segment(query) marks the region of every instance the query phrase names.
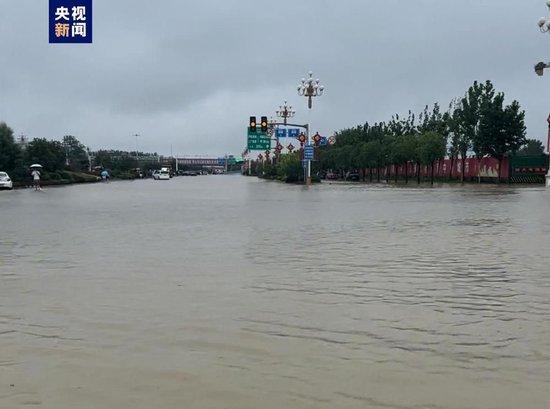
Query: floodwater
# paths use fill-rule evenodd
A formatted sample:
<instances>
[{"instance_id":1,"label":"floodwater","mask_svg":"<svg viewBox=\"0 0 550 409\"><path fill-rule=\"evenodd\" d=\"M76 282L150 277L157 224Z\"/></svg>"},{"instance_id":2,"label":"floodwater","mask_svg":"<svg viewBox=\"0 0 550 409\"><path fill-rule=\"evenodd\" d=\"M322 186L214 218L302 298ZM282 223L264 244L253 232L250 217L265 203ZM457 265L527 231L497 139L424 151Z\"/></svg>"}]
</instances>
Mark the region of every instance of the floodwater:
<instances>
[{"instance_id":1,"label":"floodwater","mask_svg":"<svg viewBox=\"0 0 550 409\"><path fill-rule=\"evenodd\" d=\"M0 408L38 407L56 409L247 408L527 409L550 408L550 192L542 187L477 186L426 188L396 188L356 184L323 184L310 189L238 176L199 176L160 181L149 180L6 192L0 192Z\"/></svg>"}]
</instances>

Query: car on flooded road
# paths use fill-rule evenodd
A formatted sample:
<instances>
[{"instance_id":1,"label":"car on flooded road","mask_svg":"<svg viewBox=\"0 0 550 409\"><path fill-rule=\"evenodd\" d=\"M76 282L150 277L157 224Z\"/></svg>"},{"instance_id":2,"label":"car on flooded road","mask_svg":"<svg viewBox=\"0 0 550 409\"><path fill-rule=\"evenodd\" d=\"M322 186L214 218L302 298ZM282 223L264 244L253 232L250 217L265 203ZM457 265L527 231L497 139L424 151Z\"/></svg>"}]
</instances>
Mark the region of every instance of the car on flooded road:
<instances>
[{"instance_id":1,"label":"car on flooded road","mask_svg":"<svg viewBox=\"0 0 550 409\"><path fill-rule=\"evenodd\" d=\"M13 183L11 179L7 173L5 172L1 172L0 170L0 189L6 189L10 190L13 189Z\"/></svg>"}]
</instances>

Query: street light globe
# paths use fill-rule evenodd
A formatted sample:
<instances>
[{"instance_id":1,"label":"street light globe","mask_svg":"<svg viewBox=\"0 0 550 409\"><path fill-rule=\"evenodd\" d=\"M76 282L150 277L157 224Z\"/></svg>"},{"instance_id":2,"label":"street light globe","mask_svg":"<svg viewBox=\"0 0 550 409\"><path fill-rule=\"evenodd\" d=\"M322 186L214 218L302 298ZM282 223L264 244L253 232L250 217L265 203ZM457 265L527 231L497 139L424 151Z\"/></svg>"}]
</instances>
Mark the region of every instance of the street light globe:
<instances>
[{"instance_id":1,"label":"street light globe","mask_svg":"<svg viewBox=\"0 0 550 409\"><path fill-rule=\"evenodd\" d=\"M550 8L550 0L546 2L547 7Z\"/></svg>"},{"instance_id":2,"label":"street light globe","mask_svg":"<svg viewBox=\"0 0 550 409\"><path fill-rule=\"evenodd\" d=\"M539 18L537 25L538 23L539 28L543 28L546 23L546 19L545 18L541 18L540 20Z\"/></svg>"}]
</instances>

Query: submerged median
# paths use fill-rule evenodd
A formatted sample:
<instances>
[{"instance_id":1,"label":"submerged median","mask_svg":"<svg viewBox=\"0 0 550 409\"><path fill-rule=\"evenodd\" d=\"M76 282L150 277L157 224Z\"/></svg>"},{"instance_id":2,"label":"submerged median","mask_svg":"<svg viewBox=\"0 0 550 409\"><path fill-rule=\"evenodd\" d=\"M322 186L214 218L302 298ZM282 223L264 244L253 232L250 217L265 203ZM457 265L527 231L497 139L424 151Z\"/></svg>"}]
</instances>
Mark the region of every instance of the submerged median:
<instances>
[{"instance_id":1,"label":"submerged median","mask_svg":"<svg viewBox=\"0 0 550 409\"><path fill-rule=\"evenodd\" d=\"M47 186L64 185L82 183L94 183L100 180L98 176L88 173L68 171L57 171L53 172L42 172L40 184L43 186ZM22 180L14 180L14 187L18 188L32 186L32 178L26 178Z\"/></svg>"}]
</instances>

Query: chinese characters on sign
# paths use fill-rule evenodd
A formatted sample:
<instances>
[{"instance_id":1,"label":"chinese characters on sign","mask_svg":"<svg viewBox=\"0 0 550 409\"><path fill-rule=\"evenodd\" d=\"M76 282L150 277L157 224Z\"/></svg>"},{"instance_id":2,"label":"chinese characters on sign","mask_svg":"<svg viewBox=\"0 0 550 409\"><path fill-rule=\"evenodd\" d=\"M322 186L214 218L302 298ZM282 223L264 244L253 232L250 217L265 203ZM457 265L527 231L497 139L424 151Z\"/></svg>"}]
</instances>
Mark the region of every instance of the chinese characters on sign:
<instances>
[{"instance_id":1,"label":"chinese characters on sign","mask_svg":"<svg viewBox=\"0 0 550 409\"><path fill-rule=\"evenodd\" d=\"M92 0L49 0L49 43L92 43Z\"/></svg>"}]
</instances>

